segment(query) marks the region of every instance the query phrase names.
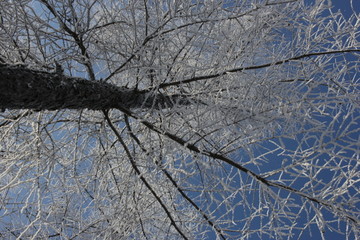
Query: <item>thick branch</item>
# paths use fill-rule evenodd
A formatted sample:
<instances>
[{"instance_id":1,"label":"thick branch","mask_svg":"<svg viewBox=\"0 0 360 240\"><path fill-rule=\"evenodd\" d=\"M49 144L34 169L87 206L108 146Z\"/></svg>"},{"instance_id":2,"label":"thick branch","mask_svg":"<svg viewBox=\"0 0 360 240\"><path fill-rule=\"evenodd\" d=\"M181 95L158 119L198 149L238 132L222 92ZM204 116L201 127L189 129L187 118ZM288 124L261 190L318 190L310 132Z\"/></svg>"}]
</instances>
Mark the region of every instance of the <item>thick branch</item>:
<instances>
[{"instance_id":1,"label":"thick branch","mask_svg":"<svg viewBox=\"0 0 360 240\"><path fill-rule=\"evenodd\" d=\"M161 206L165 212L169 219L171 223L177 231L183 238L187 240L188 239L176 223L172 215L165 204L152 187L143 175L143 174L138 167L135 160L131 154L124 141L123 141L121 136L113 124L106 111L104 111L104 116L110 127L116 136L123 147L129 159L132 166L136 173L147 188L152 194Z\"/></svg>"},{"instance_id":2,"label":"thick branch","mask_svg":"<svg viewBox=\"0 0 360 240\"><path fill-rule=\"evenodd\" d=\"M217 77L224 76L230 73L241 72L248 70L253 70L271 67L272 66L279 65L293 61L299 60L310 57L327 55L347 53L355 53L360 52L360 49L346 49L342 50L336 50L325 52L318 52L305 54L278 61L264 64L245 67L241 67L237 68L229 69L218 73L207 75L193 77L186 79L178 81L165 83L160 84L157 88L162 89L160 88L165 88L171 86L177 86L183 84L191 83L193 82L200 81L217 78Z\"/></svg>"},{"instance_id":3,"label":"thick branch","mask_svg":"<svg viewBox=\"0 0 360 240\"><path fill-rule=\"evenodd\" d=\"M124 108L154 108L159 109L172 107L176 104L187 105L191 103L185 96L179 95L167 95L160 93L156 93L149 91L142 91L135 89L129 89L98 81L92 81L85 79L66 76L58 72L48 72L31 69L23 65L13 65L0 63L0 108L5 109L24 109L47 110L70 109L86 109L99 110L115 108L119 109Z\"/></svg>"},{"instance_id":4,"label":"thick branch","mask_svg":"<svg viewBox=\"0 0 360 240\"><path fill-rule=\"evenodd\" d=\"M141 119L130 111L126 109L122 109L123 112L129 116L140 121L144 125L151 130L162 135L167 137L175 142L196 153L222 161L249 175L256 180L261 183L266 187L274 187L282 189L295 194L312 202L314 202L325 207L329 209L335 210L335 214L341 214L345 219L349 220L358 226L360 225L359 221L356 217L352 216L341 206L334 205L332 202L312 196L306 193L289 186L269 180L262 176L256 173L236 162L224 155L206 150L201 150L194 144L190 143L179 137L169 132L163 130L157 127L150 122L145 120Z\"/></svg>"},{"instance_id":5,"label":"thick branch","mask_svg":"<svg viewBox=\"0 0 360 240\"><path fill-rule=\"evenodd\" d=\"M183 197L184 198L197 210L208 223L210 226L214 228L221 238L225 240L226 239L222 232L222 230L210 220L210 217L192 200L178 184L176 181L166 169L162 166L160 166L161 170L164 174L174 186ZM129 131L130 136L131 136L142 150L144 152L148 151L142 146L142 145L140 141L134 133L133 133L128 120L128 116L124 113L124 117L126 125Z\"/></svg>"}]
</instances>

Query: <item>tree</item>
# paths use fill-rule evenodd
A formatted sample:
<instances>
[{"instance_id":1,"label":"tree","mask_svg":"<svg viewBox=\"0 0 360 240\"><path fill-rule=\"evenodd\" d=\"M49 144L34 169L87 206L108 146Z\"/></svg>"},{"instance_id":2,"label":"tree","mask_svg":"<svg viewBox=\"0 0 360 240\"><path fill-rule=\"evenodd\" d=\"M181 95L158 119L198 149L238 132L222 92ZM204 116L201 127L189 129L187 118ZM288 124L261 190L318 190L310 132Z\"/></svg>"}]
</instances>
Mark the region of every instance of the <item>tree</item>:
<instances>
[{"instance_id":1,"label":"tree","mask_svg":"<svg viewBox=\"0 0 360 240\"><path fill-rule=\"evenodd\" d=\"M359 239L359 79L359 19L356 11L349 19L332 9L330 1L320 0L315 3L293 0L187 1L37 0L17 0L0 2L0 93L1 121L0 230L2 238L100 239L296 239L319 235L324 239L333 231L343 237Z\"/></svg>"}]
</instances>

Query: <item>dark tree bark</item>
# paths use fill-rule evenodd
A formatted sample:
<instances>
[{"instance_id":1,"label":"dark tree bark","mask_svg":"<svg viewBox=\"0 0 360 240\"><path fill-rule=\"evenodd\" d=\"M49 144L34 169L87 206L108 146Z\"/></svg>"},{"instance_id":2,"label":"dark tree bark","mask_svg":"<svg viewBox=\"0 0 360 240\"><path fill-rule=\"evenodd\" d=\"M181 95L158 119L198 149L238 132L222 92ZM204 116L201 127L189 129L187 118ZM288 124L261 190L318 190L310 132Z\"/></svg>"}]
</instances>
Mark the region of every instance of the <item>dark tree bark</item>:
<instances>
[{"instance_id":1,"label":"dark tree bark","mask_svg":"<svg viewBox=\"0 0 360 240\"><path fill-rule=\"evenodd\" d=\"M187 105L191 103L187 98L181 95L167 95L150 91L125 88L99 81L92 81L85 79L66 76L58 72L50 72L31 69L23 65L15 65L0 63L0 109L24 109L47 110L70 109L83 109L102 110L114 108L120 109L127 108L153 108L157 109L170 108L176 104Z\"/></svg>"}]
</instances>

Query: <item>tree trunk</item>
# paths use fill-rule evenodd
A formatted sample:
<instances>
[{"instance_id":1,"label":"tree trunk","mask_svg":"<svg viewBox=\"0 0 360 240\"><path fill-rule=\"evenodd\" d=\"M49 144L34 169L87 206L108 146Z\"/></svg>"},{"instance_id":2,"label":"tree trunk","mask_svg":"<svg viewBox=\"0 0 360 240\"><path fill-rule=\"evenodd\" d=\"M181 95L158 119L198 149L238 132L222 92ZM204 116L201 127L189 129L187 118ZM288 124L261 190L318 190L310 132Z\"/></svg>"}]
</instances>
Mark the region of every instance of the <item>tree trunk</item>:
<instances>
[{"instance_id":1,"label":"tree trunk","mask_svg":"<svg viewBox=\"0 0 360 240\"><path fill-rule=\"evenodd\" d=\"M113 108L121 109L124 108L152 108L159 109L172 107L176 104L185 105L189 105L191 102L184 97L179 95L167 95L160 93L155 93L148 91L142 91L135 89L129 89L98 81L92 81L85 79L66 76L58 72L49 72L31 69L23 65L13 65L0 63L0 108L5 109L24 109L47 110L70 109L82 109L103 110Z\"/></svg>"}]
</instances>

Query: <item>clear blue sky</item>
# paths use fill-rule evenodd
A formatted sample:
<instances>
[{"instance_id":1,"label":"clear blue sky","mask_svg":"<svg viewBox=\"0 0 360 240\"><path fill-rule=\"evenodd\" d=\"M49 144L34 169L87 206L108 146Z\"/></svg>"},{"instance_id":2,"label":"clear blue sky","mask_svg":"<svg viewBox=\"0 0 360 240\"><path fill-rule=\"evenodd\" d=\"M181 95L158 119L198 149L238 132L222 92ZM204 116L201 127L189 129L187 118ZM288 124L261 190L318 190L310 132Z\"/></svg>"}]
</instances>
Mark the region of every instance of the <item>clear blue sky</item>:
<instances>
[{"instance_id":1,"label":"clear blue sky","mask_svg":"<svg viewBox=\"0 0 360 240\"><path fill-rule=\"evenodd\" d=\"M347 19L352 15L354 14L354 10L359 16L360 10L360 0L353 0L353 2L351 5L351 0L332 0L333 10L333 12L341 11L345 18ZM321 236L319 230L314 226L315 227L311 227L311 237L308 232L304 233L299 239L302 240L317 240L321 239ZM344 240L346 239L344 235L334 232L329 231L329 229L327 229L324 235L326 240ZM331 181L331 176L323 176L325 181ZM305 2L311 4L315 2L317 0L305 0ZM251 238L251 240L255 240L260 239L254 235L253 234L253 238ZM345 223L344 225L343 223L341 231L345 231ZM208 235L210 240L214 238L214 236L212 235ZM327 215L326 210L323 214L326 219ZM293 240L294 239L298 239L298 237L299 236L294 236ZM326 157L321 161L327 161ZM302 220L306 221L306 219L300 219L300 221ZM267 240L267 238L264 238L264 240Z\"/></svg>"}]
</instances>

